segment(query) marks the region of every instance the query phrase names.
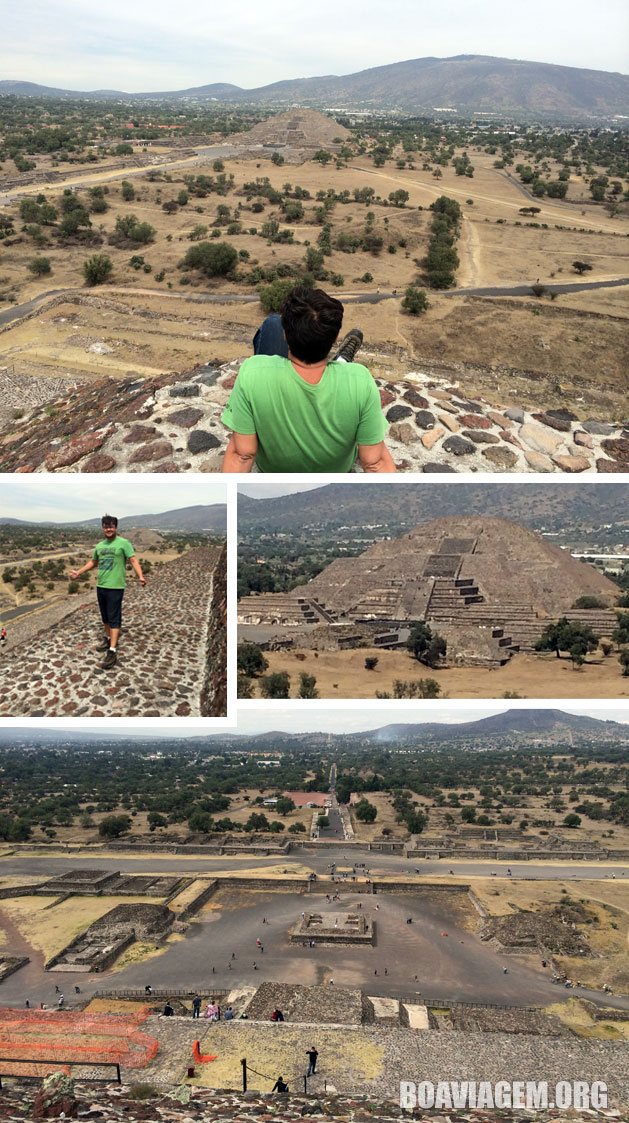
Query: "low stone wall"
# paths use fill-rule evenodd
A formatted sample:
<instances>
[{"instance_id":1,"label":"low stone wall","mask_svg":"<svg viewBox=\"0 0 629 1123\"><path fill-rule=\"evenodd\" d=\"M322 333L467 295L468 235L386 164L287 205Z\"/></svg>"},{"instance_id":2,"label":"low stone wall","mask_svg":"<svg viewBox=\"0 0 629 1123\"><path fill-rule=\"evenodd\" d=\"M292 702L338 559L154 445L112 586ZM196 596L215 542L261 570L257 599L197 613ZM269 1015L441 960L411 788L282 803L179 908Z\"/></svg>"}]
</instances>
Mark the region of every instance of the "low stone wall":
<instances>
[{"instance_id":1,"label":"low stone wall","mask_svg":"<svg viewBox=\"0 0 629 1123\"><path fill-rule=\"evenodd\" d=\"M30 962L30 958L25 956L21 957L12 956L0 954L0 983L7 979L11 975Z\"/></svg>"},{"instance_id":2,"label":"low stone wall","mask_svg":"<svg viewBox=\"0 0 629 1123\"><path fill-rule=\"evenodd\" d=\"M225 545L221 550L214 568L212 594L208 617L207 642L207 665L205 679L201 692L200 707L202 716L221 716L227 714L227 549Z\"/></svg>"},{"instance_id":3,"label":"low stone wall","mask_svg":"<svg viewBox=\"0 0 629 1123\"><path fill-rule=\"evenodd\" d=\"M8 888L0 889L0 899L6 899L16 897L35 895L37 891L37 886L23 886L12 888Z\"/></svg>"},{"instance_id":4,"label":"low stone wall","mask_svg":"<svg viewBox=\"0 0 629 1123\"><path fill-rule=\"evenodd\" d=\"M198 893L193 899L182 911L179 915L178 919L184 921L201 910L203 906L215 893L219 887L219 880L214 880Z\"/></svg>"},{"instance_id":5,"label":"low stone wall","mask_svg":"<svg viewBox=\"0 0 629 1123\"><path fill-rule=\"evenodd\" d=\"M56 399L54 414L40 406L14 422L0 436L0 471L62 471L72 466L79 471L219 471L228 436L219 419L240 365L240 359L215 369L199 368L183 374L168 374L149 379L99 380L82 385L78 393L73 389ZM578 416L566 410L541 410L534 414L517 406L496 408L479 396L473 400L453 386L451 377L436 378L425 371L411 371L407 379L392 383L381 377L375 380L389 427L387 442L398 471L451 472L459 471L560 473L624 473L629 459L629 445L621 424ZM175 396L193 399L179 415L167 414ZM73 293L58 296L56 303L89 303L90 296ZM43 303L30 315L40 316Z\"/></svg>"}]
</instances>

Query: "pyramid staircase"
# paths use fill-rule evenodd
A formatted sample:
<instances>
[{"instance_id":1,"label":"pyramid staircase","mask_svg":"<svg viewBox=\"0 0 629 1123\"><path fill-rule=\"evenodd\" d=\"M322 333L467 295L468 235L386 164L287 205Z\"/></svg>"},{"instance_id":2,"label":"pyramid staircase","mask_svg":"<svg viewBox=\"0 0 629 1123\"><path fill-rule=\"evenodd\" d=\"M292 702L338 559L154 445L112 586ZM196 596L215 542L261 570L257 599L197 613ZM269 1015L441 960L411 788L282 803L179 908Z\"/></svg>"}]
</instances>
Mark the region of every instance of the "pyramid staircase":
<instances>
[{"instance_id":1,"label":"pyramid staircase","mask_svg":"<svg viewBox=\"0 0 629 1123\"><path fill-rule=\"evenodd\" d=\"M240 623L265 624L285 624L289 625L331 623L337 622L338 617L321 601L287 593L263 593L243 597L238 604L238 618Z\"/></svg>"}]
</instances>

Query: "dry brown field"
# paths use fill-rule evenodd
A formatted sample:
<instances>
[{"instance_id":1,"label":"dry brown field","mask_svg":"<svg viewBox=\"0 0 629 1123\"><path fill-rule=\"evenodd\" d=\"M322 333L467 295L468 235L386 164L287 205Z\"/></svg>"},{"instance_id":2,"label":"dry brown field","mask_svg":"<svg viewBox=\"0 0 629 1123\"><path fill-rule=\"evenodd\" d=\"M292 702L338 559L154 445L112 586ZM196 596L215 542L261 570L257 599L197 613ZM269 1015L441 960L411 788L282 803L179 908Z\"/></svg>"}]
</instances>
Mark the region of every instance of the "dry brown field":
<instances>
[{"instance_id":1,"label":"dry brown field","mask_svg":"<svg viewBox=\"0 0 629 1123\"><path fill-rule=\"evenodd\" d=\"M556 659L554 655L516 655L506 665L497 668L459 667L432 669L421 665L405 652L366 648L353 650L326 652L298 651L265 653L269 663L268 673L287 671L291 676L291 696L296 697L299 684L299 675L305 665L298 657L305 654L310 672L316 676L316 687L321 698L376 698L376 691L392 693L394 680L415 681L428 678L436 679L441 688L440 698L499 698L509 692L511 696L526 698L629 698L629 679L623 678L616 655L587 664L575 671L569 659ZM365 657L375 654L380 662L373 672L364 669ZM254 681L254 696L259 696L259 690Z\"/></svg>"},{"instance_id":2,"label":"dry brown field","mask_svg":"<svg viewBox=\"0 0 629 1123\"><path fill-rule=\"evenodd\" d=\"M88 928L92 923L120 904L140 904L146 902L146 898L129 896L121 897L110 896L71 898L50 908L51 901L50 897L26 896L4 899L0 905L0 924L4 912L33 947L42 952L47 960L60 951L73 939ZM155 903L161 903L160 899L154 898Z\"/></svg>"},{"instance_id":3,"label":"dry brown field","mask_svg":"<svg viewBox=\"0 0 629 1123\"><path fill-rule=\"evenodd\" d=\"M446 167L440 180L419 169L375 168L364 156L339 169L311 162L277 168L267 160L225 159L225 171L234 175L236 188L258 176L267 176L275 187L297 183L311 192L304 223L290 224L298 245L271 245L248 233L220 236L251 255L244 267L302 262L307 241L314 245L321 228L311 221L317 189L331 187L338 191L369 185L384 197L401 186L411 195L407 208L338 204L330 217L334 231L362 229L368 209L385 241L381 255L334 252L325 265L345 278L338 294L397 290L398 296L368 307L347 308L346 325L369 323L363 358L378 376L397 378L415 369L460 373L469 393L483 393L496 404L516 400L525 405L568 406L602 415L622 416L627 386L624 358L628 304L623 290L597 290L555 298L498 300L430 294L431 309L418 320L401 313L400 295L418 273L414 260L425 253L430 215L425 209L440 193L460 201L464 216L458 248L461 261L456 283L462 287L578 280L570 265L578 257L594 265L586 280L600 280L627 275L626 244L629 217L609 217L602 208L553 200L533 200L542 209L535 221L548 223L549 230L514 224L529 221L517 212L529 202L512 176L492 167L494 156L473 152L474 178L459 177ZM262 313L254 290L240 284L194 278L184 289L176 266L189 246L188 236L196 223L212 226L218 205L244 205L240 217L244 230L260 225L278 209L266 204L263 214L251 214L243 197L233 193L194 200L170 217L161 210L161 203L179 194L185 172L212 174L211 163L194 158L170 169L171 183L131 176L138 196L134 202L123 203L118 188L126 173L89 167L89 182L109 184L109 212L92 216L95 230L102 225L106 251L115 263L112 284L86 291L80 268L93 250L76 244L36 250L28 236L20 245L0 248L0 291L13 291L20 303L53 288L89 293L89 305L64 304L42 309L32 320L11 327L0 336L1 359L19 374L89 379L104 375L150 374L184 370L210 359L229 360L245 356ZM117 215L133 213L157 229L154 245L122 250L106 244ZM222 306L193 304L188 298L207 292L251 294L251 304ZM52 276L33 280L25 265L38 252L51 257ZM133 270L127 262L135 252L152 265L152 275ZM95 341L107 342L113 353L99 356L86 350ZM61 194L61 184L45 191L51 200ZM160 268L167 271L162 286L153 277ZM386 251L402 239L407 243L393 254ZM583 184L570 185L570 197L576 197ZM81 182L76 172L69 172L67 182ZM370 284L359 281L367 271L374 277Z\"/></svg>"}]
</instances>

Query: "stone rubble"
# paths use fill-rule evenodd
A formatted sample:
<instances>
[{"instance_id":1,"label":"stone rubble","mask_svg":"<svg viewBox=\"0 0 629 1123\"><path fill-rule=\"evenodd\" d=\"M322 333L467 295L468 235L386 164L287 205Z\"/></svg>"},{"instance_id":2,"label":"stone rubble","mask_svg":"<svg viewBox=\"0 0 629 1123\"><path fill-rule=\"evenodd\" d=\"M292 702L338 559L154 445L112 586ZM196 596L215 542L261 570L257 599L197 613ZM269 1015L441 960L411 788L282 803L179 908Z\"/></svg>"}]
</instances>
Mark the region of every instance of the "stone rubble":
<instances>
[{"instance_id":1,"label":"stone rubble","mask_svg":"<svg viewBox=\"0 0 629 1123\"><path fill-rule=\"evenodd\" d=\"M106 380L83 386L17 420L0 437L0 471L26 473L44 471L98 472L118 471L147 472L219 471L228 435L219 418L240 366L240 360L223 365L208 365L180 375L170 374L151 379ZM448 380L413 372L399 383L376 378L389 428L387 443L399 470L432 473L474 472L595 473L626 473L629 469L629 420L622 426L577 416L567 409L551 409L534 413L507 405L497 408L482 398L470 398Z\"/></svg>"},{"instance_id":2,"label":"stone rubble","mask_svg":"<svg viewBox=\"0 0 629 1123\"><path fill-rule=\"evenodd\" d=\"M215 601L214 574L222 562L221 547L197 547L182 557L154 567L143 590L132 575L126 590L123 608L123 623L117 667L105 672L100 668L105 653L100 648L104 636L95 596L57 623L3 654L0 670L0 716L77 717L219 716L214 710L214 699L225 695L218 678L225 678L224 659L219 677L212 663L212 647L223 648L219 627L208 643L209 616Z\"/></svg>"},{"instance_id":3,"label":"stone rubble","mask_svg":"<svg viewBox=\"0 0 629 1123\"><path fill-rule=\"evenodd\" d=\"M430 1109L403 1110L397 1103L363 1095L339 1095L330 1090L307 1096L290 1091L287 1095L230 1090L218 1091L195 1088L189 1097L187 1086L148 1089L147 1098L142 1098L139 1085L108 1085L82 1084L77 1081L73 1087L78 1101L74 1119L101 1120L105 1123L163 1123L248 1123L252 1120L280 1120L284 1123L300 1123L304 1118L316 1123L379 1123L386 1120L425 1119L435 1123L496 1123L507 1119L514 1123L547 1123L562 1119L574 1123L589 1123L593 1120L621 1120L627 1117L620 1111L612 1108L595 1111L526 1110ZM5 1086L0 1094L0 1119L5 1123L20 1123L33 1117L33 1106L37 1094L32 1084L16 1083Z\"/></svg>"}]
</instances>

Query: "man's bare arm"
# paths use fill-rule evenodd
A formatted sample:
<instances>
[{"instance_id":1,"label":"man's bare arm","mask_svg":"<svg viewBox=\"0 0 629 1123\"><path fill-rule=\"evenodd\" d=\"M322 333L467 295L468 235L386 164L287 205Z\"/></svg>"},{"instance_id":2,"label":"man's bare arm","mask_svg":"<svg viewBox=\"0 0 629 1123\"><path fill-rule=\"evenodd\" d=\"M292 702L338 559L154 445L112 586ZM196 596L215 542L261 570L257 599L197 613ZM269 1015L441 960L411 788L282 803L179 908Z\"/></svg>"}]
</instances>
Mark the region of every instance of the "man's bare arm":
<instances>
[{"instance_id":1,"label":"man's bare arm","mask_svg":"<svg viewBox=\"0 0 629 1123\"><path fill-rule=\"evenodd\" d=\"M135 555L130 558L130 562L132 566L138 577L139 581L142 586L146 585L146 580L143 574L141 566L137 557Z\"/></svg>"},{"instance_id":2,"label":"man's bare arm","mask_svg":"<svg viewBox=\"0 0 629 1123\"><path fill-rule=\"evenodd\" d=\"M89 559L91 560L79 569L71 570L68 575L73 579L76 579L83 574L95 568L97 564L93 559Z\"/></svg>"},{"instance_id":3,"label":"man's bare arm","mask_svg":"<svg viewBox=\"0 0 629 1123\"><path fill-rule=\"evenodd\" d=\"M252 471L258 449L258 439L256 435L245 435L232 432L225 453L222 468L222 473L247 473Z\"/></svg>"},{"instance_id":4,"label":"man's bare arm","mask_svg":"<svg viewBox=\"0 0 629 1123\"><path fill-rule=\"evenodd\" d=\"M358 457L361 465L365 473L389 473L396 472L396 467L391 455L385 445L384 440L376 445L358 445Z\"/></svg>"}]
</instances>

